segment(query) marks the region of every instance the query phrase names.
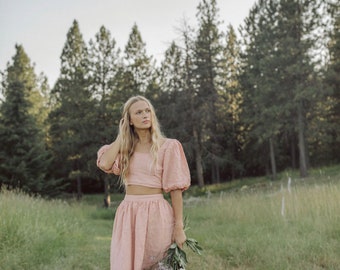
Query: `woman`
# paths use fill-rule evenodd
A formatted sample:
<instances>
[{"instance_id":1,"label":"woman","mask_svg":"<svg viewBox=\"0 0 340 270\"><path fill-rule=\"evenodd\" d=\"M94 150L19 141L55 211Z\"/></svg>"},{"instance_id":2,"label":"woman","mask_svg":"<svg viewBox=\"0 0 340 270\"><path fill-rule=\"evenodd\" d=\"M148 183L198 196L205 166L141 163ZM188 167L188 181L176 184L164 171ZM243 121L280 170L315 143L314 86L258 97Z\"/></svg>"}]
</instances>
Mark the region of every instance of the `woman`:
<instances>
[{"instance_id":1,"label":"woman","mask_svg":"<svg viewBox=\"0 0 340 270\"><path fill-rule=\"evenodd\" d=\"M157 265L164 257L169 246L175 241L181 249L187 237L183 229L183 207L182 192L190 186L190 174L186 158L181 144L178 140L165 138L160 131L159 124L153 106L145 97L137 96L131 98L125 103L119 127L119 133L115 141L109 145L105 145L98 150L97 166L105 172L120 175L120 179L125 188L125 197L117 209L113 229L111 245L111 270L130 270L157 269ZM163 192L170 193L172 208L163 196Z\"/></svg>"}]
</instances>

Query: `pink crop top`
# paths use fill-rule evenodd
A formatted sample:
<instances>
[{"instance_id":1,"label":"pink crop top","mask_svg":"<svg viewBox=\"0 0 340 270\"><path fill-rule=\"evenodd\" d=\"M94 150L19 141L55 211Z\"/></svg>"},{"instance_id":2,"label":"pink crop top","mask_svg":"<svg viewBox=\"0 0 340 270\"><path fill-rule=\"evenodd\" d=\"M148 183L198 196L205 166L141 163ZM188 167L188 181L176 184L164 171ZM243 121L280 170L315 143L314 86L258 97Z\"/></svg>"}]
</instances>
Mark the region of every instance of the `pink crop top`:
<instances>
[{"instance_id":1,"label":"pink crop top","mask_svg":"<svg viewBox=\"0 0 340 270\"><path fill-rule=\"evenodd\" d=\"M167 139L165 141L158 151L158 158L156 166L153 165L153 159L151 153L134 152L130 160L130 164L129 171L126 178L126 185L137 185L155 188L161 188L166 192L177 189L186 190L190 185L190 173L186 158L181 143L175 139ZM109 173L120 174L119 161L119 156L118 156L111 169L104 172ZM97 154L97 166L99 166L101 157L108 148L108 145L104 145L99 150Z\"/></svg>"}]
</instances>

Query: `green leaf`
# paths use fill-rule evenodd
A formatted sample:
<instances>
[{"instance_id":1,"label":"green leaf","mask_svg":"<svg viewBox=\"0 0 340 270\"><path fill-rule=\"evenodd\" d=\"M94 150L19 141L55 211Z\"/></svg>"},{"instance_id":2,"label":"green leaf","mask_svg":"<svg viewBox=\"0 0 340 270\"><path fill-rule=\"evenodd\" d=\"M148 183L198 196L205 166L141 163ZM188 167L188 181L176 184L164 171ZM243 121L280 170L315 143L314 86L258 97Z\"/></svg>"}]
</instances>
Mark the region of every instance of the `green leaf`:
<instances>
[{"instance_id":1,"label":"green leaf","mask_svg":"<svg viewBox=\"0 0 340 270\"><path fill-rule=\"evenodd\" d=\"M186 252L182 249L180 249L176 243L173 243L169 248L167 252L167 255L162 262L163 265L170 267L174 270L185 269L186 266L188 262L187 256ZM198 241L192 238L187 238L185 242L186 245L195 253L201 256L203 248L198 244ZM188 230L188 222L187 217L185 217L184 222L184 230Z\"/></svg>"}]
</instances>

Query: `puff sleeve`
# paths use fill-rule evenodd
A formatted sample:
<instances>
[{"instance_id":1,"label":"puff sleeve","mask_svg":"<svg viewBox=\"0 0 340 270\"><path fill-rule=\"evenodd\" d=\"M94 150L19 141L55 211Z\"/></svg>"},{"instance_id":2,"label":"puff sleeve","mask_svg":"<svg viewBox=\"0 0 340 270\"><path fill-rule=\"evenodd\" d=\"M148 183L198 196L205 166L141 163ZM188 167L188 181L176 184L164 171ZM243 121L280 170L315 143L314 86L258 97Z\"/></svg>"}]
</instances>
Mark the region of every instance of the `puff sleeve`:
<instances>
[{"instance_id":1,"label":"puff sleeve","mask_svg":"<svg viewBox=\"0 0 340 270\"><path fill-rule=\"evenodd\" d=\"M106 152L109 147L109 145L104 145L98 150L97 155L97 166L102 170L107 173L112 173L116 175L120 175L119 160L119 154L114 162L112 168L108 170L104 170L101 168L100 167L100 162L101 158L105 152Z\"/></svg>"},{"instance_id":2,"label":"puff sleeve","mask_svg":"<svg viewBox=\"0 0 340 270\"><path fill-rule=\"evenodd\" d=\"M188 165L183 148L181 144L178 140L172 139L164 153L162 183L163 190L167 193L173 190L180 189L184 191L189 188L190 184L190 173Z\"/></svg>"}]
</instances>

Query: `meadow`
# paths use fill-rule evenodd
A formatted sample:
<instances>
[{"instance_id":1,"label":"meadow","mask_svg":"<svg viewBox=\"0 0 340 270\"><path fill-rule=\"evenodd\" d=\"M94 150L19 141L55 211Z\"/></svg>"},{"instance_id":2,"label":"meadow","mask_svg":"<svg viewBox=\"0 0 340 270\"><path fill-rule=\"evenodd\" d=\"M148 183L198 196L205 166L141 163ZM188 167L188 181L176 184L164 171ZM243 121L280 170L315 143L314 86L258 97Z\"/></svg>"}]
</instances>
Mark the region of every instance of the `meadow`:
<instances>
[{"instance_id":1,"label":"meadow","mask_svg":"<svg viewBox=\"0 0 340 270\"><path fill-rule=\"evenodd\" d=\"M287 270L340 269L340 165L312 170L308 178L300 179L293 170L282 173L279 180L273 182L265 178L252 178L239 180L223 184L207 186L203 189L193 187L185 193L185 213L189 221L188 237L196 239L204 249L202 256L194 254L186 246L185 250L189 261L187 270L208 269L232 269ZM120 193L112 196L113 206L107 209L102 206L103 195L86 195L81 202L71 199L46 200L42 198L29 196L21 192L2 189L0 195L0 270L59 269L67 270L76 269L109 269L109 248L115 207L124 196Z\"/></svg>"}]
</instances>

